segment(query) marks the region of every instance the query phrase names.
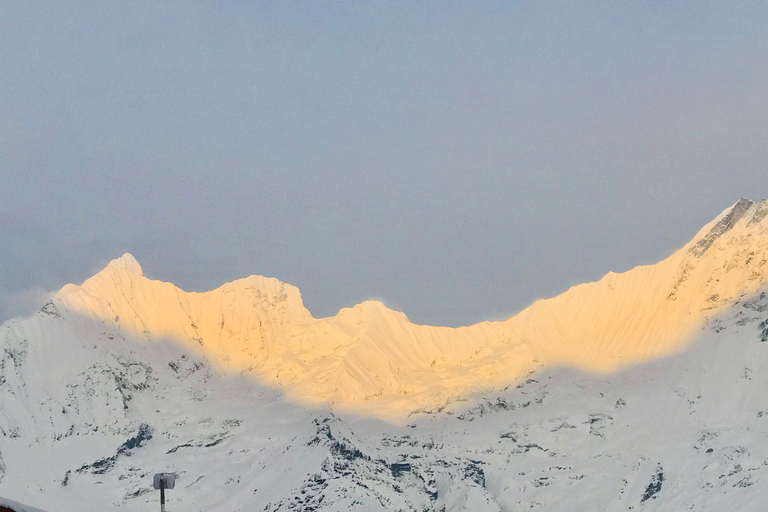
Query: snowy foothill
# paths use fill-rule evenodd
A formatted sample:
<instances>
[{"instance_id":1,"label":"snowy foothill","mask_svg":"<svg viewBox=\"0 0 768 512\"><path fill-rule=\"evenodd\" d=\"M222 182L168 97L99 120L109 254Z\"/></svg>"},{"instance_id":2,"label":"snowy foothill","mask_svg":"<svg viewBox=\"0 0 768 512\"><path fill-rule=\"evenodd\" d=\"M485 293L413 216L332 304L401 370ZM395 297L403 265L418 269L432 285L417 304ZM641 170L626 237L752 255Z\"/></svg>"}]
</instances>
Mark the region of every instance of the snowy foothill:
<instances>
[{"instance_id":1,"label":"snowy foothill","mask_svg":"<svg viewBox=\"0 0 768 512\"><path fill-rule=\"evenodd\" d=\"M80 285L67 285L36 314L0 325L0 495L49 510L146 510L158 500L150 478L159 471L178 474L176 489L168 494L168 510L443 510L447 511L576 510L759 510L760 483L768 480L768 452L765 442L768 414L768 203L741 199L702 229L689 243L663 261L572 288L559 296L537 302L508 320L455 328L419 325L377 301L365 302L327 318L314 318L304 306L298 288L275 279L252 275L205 293L188 293L169 283L148 279L133 256L126 254Z\"/></svg>"}]
</instances>

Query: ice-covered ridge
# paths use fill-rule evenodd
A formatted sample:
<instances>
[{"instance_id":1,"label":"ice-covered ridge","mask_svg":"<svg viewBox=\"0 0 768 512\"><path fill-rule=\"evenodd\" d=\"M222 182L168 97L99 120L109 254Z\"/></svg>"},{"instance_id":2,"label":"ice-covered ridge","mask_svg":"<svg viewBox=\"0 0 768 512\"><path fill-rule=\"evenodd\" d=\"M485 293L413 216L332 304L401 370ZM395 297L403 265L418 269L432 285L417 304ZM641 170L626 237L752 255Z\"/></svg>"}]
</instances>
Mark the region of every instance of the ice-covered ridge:
<instances>
[{"instance_id":1,"label":"ice-covered ridge","mask_svg":"<svg viewBox=\"0 0 768 512\"><path fill-rule=\"evenodd\" d=\"M743 198L706 226L691 242L661 263L636 268L622 274L610 273L599 281L576 286L556 298L539 301L505 322L489 322L458 328L412 324L405 315L372 300L340 311L335 317L316 319L305 309L298 288L270 277L252 276L204 293L188 293L168 283L146 279L136 259L126 253L80 286L68 285L52 301L57 309L100 320L130 335L149 340L167 338L188 344L226 373L247 373L270 384L285 387L296 400L331 403L378 415L401 415L416 409L429 409L466 392L505 386L540 366L569 365L594 371L609 371L676 352L708 317L768 283L768 202L755 203Z\"/></svg>"},{"instance_id":2,"label":"ice-covered ridge","mask_svg":"<svg viewBox=\"0 0 768 512\"><path fill-rule=\"evenodd\" d=\"M699 239L693 247L689 251L696 256L701 257L714 242L716 240L725 233L734 227L741 219L754 210L755 203L748 199L742 198L733 206L726 213L705 236Z\"/></svg>"}]
</instances>

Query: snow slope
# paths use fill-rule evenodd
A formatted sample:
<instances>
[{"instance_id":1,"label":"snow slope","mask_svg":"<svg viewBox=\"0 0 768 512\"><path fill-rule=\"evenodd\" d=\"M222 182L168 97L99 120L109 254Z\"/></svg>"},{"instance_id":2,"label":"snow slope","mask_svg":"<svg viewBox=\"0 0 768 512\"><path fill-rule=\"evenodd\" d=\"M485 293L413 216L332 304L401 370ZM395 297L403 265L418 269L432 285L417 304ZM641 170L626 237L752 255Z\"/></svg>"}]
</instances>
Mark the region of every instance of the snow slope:
<instances>
[{"instance_id":1,"label":"snow slope","mask_svg":"<svg viewBox=\"0 0 768 512\"><path fill-rule=\"evenodd\" d=\"M80 286L68 285L37 314L0 325L0 495L48 510L145 510L158 503L150 482L153 472L172 471L180 476L175 490L168 492L168 510L413 510L478 511L549 510L762 510L762 486L768 484L768 268L768 204L741 200L703 229L689 244L662 262L573 288L561 296L538 302L506 322L483 323L458 329L417 325L379 303L367 302L328 318L314 319L304 307L296 287L256 275L205 293L187 293L168 283L146 279L134 258L125 255Z\"/></svg>"},{"instance_id":2,"label":"snow slope","mask_svg":"<svg viewBox=\"0 0 768 512\"><path fill-rule=\"evenodd\" d=\"M7 499L0 498L0 507L4 507L11 510L15 512L43 512L42 510L32 507L27 506Z\"/></svg>"}]
</instances>

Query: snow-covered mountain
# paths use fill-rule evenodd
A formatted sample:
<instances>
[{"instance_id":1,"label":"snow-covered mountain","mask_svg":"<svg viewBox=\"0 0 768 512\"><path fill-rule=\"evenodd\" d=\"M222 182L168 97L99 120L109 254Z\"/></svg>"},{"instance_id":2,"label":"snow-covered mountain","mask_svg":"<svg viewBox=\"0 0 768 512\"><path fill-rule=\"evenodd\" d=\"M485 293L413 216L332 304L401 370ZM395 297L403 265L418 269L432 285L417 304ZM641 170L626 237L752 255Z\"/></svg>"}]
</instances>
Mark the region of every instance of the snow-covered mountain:
<instances>
[{"instance_id":1,"label":"snow-covered mountain","mask_svg":"<svg viewBox=\"0 0 768 512\"><path fill-rule=\"evenodd\" d=\"M255 275L204 293L187 293L171 284L147 279L133 256L125 255L79 286L67 285L35 315L0 325L0 495L48 510L145 510L158 499L151 487L152 473L171 470L180 476L175 490L168 492L168 510L507 510L760 510L762 485L768 485L768 230L768 201L757 203L742 199L702 229L691 242L662 262L575 287L558 297L537 302L509 320L456 328L417 325L378 302L365 302L329 318L313 319L295 286Z\"/></svg>"}]
</instances>

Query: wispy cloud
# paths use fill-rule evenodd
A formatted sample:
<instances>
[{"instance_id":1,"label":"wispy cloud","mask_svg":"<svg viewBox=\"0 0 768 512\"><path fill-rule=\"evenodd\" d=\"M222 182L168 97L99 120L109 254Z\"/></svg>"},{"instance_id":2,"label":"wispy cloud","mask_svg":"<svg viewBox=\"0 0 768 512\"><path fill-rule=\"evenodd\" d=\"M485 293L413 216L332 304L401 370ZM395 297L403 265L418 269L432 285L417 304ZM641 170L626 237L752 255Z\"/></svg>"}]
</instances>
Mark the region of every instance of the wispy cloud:
<instances>
[{"instance_id":1,"label":"wispy cloud","mask_svg":"<svg viewBox=\"0 0 768 512\"><path fill-rule=\"evenodd\" d=\"M0 288L0 322L4 322L9 319L16 317L30 315L41 307L56 293L40 287L32 287L23 290L12 292Z\"/></svg>"}]
</instances>

